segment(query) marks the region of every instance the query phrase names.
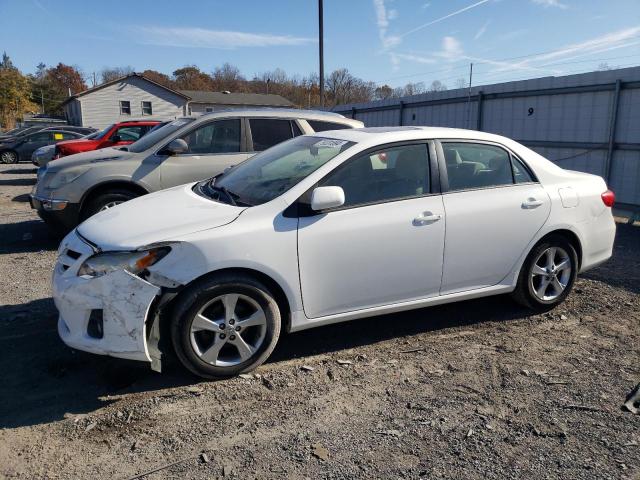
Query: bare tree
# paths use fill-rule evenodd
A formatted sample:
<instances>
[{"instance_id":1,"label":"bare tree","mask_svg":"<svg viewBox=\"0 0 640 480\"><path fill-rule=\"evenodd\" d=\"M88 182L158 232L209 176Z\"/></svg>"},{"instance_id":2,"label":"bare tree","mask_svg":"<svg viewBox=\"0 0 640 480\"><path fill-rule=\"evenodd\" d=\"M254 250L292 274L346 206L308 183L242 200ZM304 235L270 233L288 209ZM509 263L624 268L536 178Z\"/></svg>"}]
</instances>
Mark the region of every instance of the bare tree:
<instances>
[{"instance_id":1,"label":"bare tree","mask_svg":"<svg viewBox=\"0 0 640 480\"><path fill-rule=\"evenodd\" d=\"M430 93L431 92L438 92L447 90L447 86L440 81L438 80L434 80L431 84L429 88Z\"/></svg>"},{"instance_id":2,"label":"bare tree","mask_svg":"<svg viewBox=\"0 0 640 480\"><path fill-rule=\"evenodd\" d=\"M461 89L469 87L466 79L464 78L460 78L455 81L455 88Z\"/></svg>"},{"instance_id":3,"label":"bare tree","mask_svg":"<svg viewBox=\"0 0 640 480\"><path fill-rule=\"evenodd\" d=\"M100 73L101 83L106 83L128 75L134 73L133 67L129 66L123 67L106 67L102 69Z\"/></svg>"}]
</instances>

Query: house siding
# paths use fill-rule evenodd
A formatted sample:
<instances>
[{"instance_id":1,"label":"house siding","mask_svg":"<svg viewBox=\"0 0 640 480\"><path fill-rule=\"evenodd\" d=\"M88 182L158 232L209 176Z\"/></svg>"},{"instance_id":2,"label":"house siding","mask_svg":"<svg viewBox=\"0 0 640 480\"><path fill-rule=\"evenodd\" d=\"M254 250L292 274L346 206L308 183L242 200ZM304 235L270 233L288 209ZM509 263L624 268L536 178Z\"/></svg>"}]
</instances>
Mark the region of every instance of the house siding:
<instances>
[{"instance_id":1,"label":"house siding","mask_svg":"<svg viewBox=\"0 0 640 480\"><path fill-rule=\"evenodd\" d=\"M69 102L66 107L68 116L73 116L74 104L78 101L78 114L74 119L79 117L79 123L73 123L82 126L88 126L101 129L115 122L144 118L142 112L142 101L148 101L152 102L152 115L148 118L159 119L172 119L183 115L183 108L188 100L139 77L128 77L119 82L91 92ZM130 101L131 115L120 115L120 101Z\"/></svg>"}]
</instances>

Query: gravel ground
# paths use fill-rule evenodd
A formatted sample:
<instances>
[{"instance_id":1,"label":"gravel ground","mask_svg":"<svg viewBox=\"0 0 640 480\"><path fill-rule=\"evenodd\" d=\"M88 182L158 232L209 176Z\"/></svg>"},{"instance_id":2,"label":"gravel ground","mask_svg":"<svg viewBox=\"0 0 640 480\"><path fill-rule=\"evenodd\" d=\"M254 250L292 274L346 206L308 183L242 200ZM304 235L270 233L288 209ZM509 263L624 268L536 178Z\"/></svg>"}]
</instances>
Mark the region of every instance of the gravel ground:
<instances>
[{"instance_id":1,"label":"gravel ground","mask_svg":"<svg viewBox=\"0 0 640 480\"><path fill-rule=\"evenodd\" d=\"M314 478L640 478L640 416L620 410L626 395L640 381L640 228L619 224L614 259L581 277L566 303L550 313L532 316L503 296L351 322L283 337L270 362L251 375L219 382L202 382L176 367L160 375L150 371L145 365L72 351L61 343L56 334L56 312L50 296L49 278L58 241L29 208L27 195L35 180L35 171L28 165L0 166L0 362L2 377L0 412L0 478L80 478L107 479L146 478Z\"/></svg>"}]
</instances>

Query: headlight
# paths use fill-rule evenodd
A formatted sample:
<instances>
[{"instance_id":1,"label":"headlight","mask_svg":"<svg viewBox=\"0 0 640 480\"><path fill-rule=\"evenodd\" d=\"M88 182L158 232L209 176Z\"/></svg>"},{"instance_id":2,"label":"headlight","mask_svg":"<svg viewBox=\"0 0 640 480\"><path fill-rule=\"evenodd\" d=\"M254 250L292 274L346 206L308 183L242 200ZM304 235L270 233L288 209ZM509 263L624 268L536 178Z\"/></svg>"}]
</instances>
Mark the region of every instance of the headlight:
<instances>
[{"instance_id":1,"label":"headlight","mask_svg":"<svg viewBox=\"0 0 640 480\"><path fill-rule=\"evenodd\" d=\"M47 187L51 189L56 189L66 184L70 183L74 181L79 177L87 171L85 170L63 170L63 171L55 173L52 178L48 183Z\"/></svg>"},{"instance_id":2,"label":"headlight","mask_svg":"<svg viewBox=\"0 0 640 480\"><path fill-rule=\"evenodd\" d=\"M110 252L97 254L87 259L81 266L78 272L78 276L83 276L85 275L95 277L101 276L117 270L125 270L134 274L138 274L148 267L156 263L169 253L170 247L161 247L142 251L132 252Z\"/></svg>"}]
</instances>

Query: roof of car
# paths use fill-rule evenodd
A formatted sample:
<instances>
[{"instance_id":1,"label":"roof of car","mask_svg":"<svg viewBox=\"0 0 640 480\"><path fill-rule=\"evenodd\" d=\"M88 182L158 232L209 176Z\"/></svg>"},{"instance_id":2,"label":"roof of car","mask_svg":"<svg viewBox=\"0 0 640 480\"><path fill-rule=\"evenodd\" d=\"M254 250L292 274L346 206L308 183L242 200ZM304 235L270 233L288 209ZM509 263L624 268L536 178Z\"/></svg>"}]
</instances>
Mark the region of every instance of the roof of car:
<instances>
[{"instance_id":1,"label":"roof of car","mask_svg":"<svg viewBox=\"0 0 640 480\"><path fill-rule=\"evenodd\" d=\"M420 139L453 138L466 139L489 140L487 141L504 139L504 137L490 133L473 130L439 127L407 126L402 127L375 127L335 130L319 132L312 135L320 137L327 137L356 142L364 142L381 141L388 142Z\"/></svg>"},{"instance_id":2,"label":"roof of car","mask_svg":"<svg viewBox=\"0 0 640 480\"><path fill-rule=\"evenodd\" d=\"M275 106L288 107L294 106L292 102L279 95L273 94L247 93L225 92L186 90L179 90L179 92L191 98L192 103L218 104L225 105Z\"/></svg>"},{"instance_id":3,"label":"roof of car","mask_svg":"<svg viewBox=\"0 0 640 480\"><path fill-rule=\"evenodd\" d=\"M237 116L244 117L270 117L292 119L298 118L308 120L313 120L351 124L356 123L361 126L361 121L350 119L334 112L286 108L244 108L242 109L226 109L200 115L192 115L188 118L195 118L195 119Z\"/></svg>"}]
</instances>

